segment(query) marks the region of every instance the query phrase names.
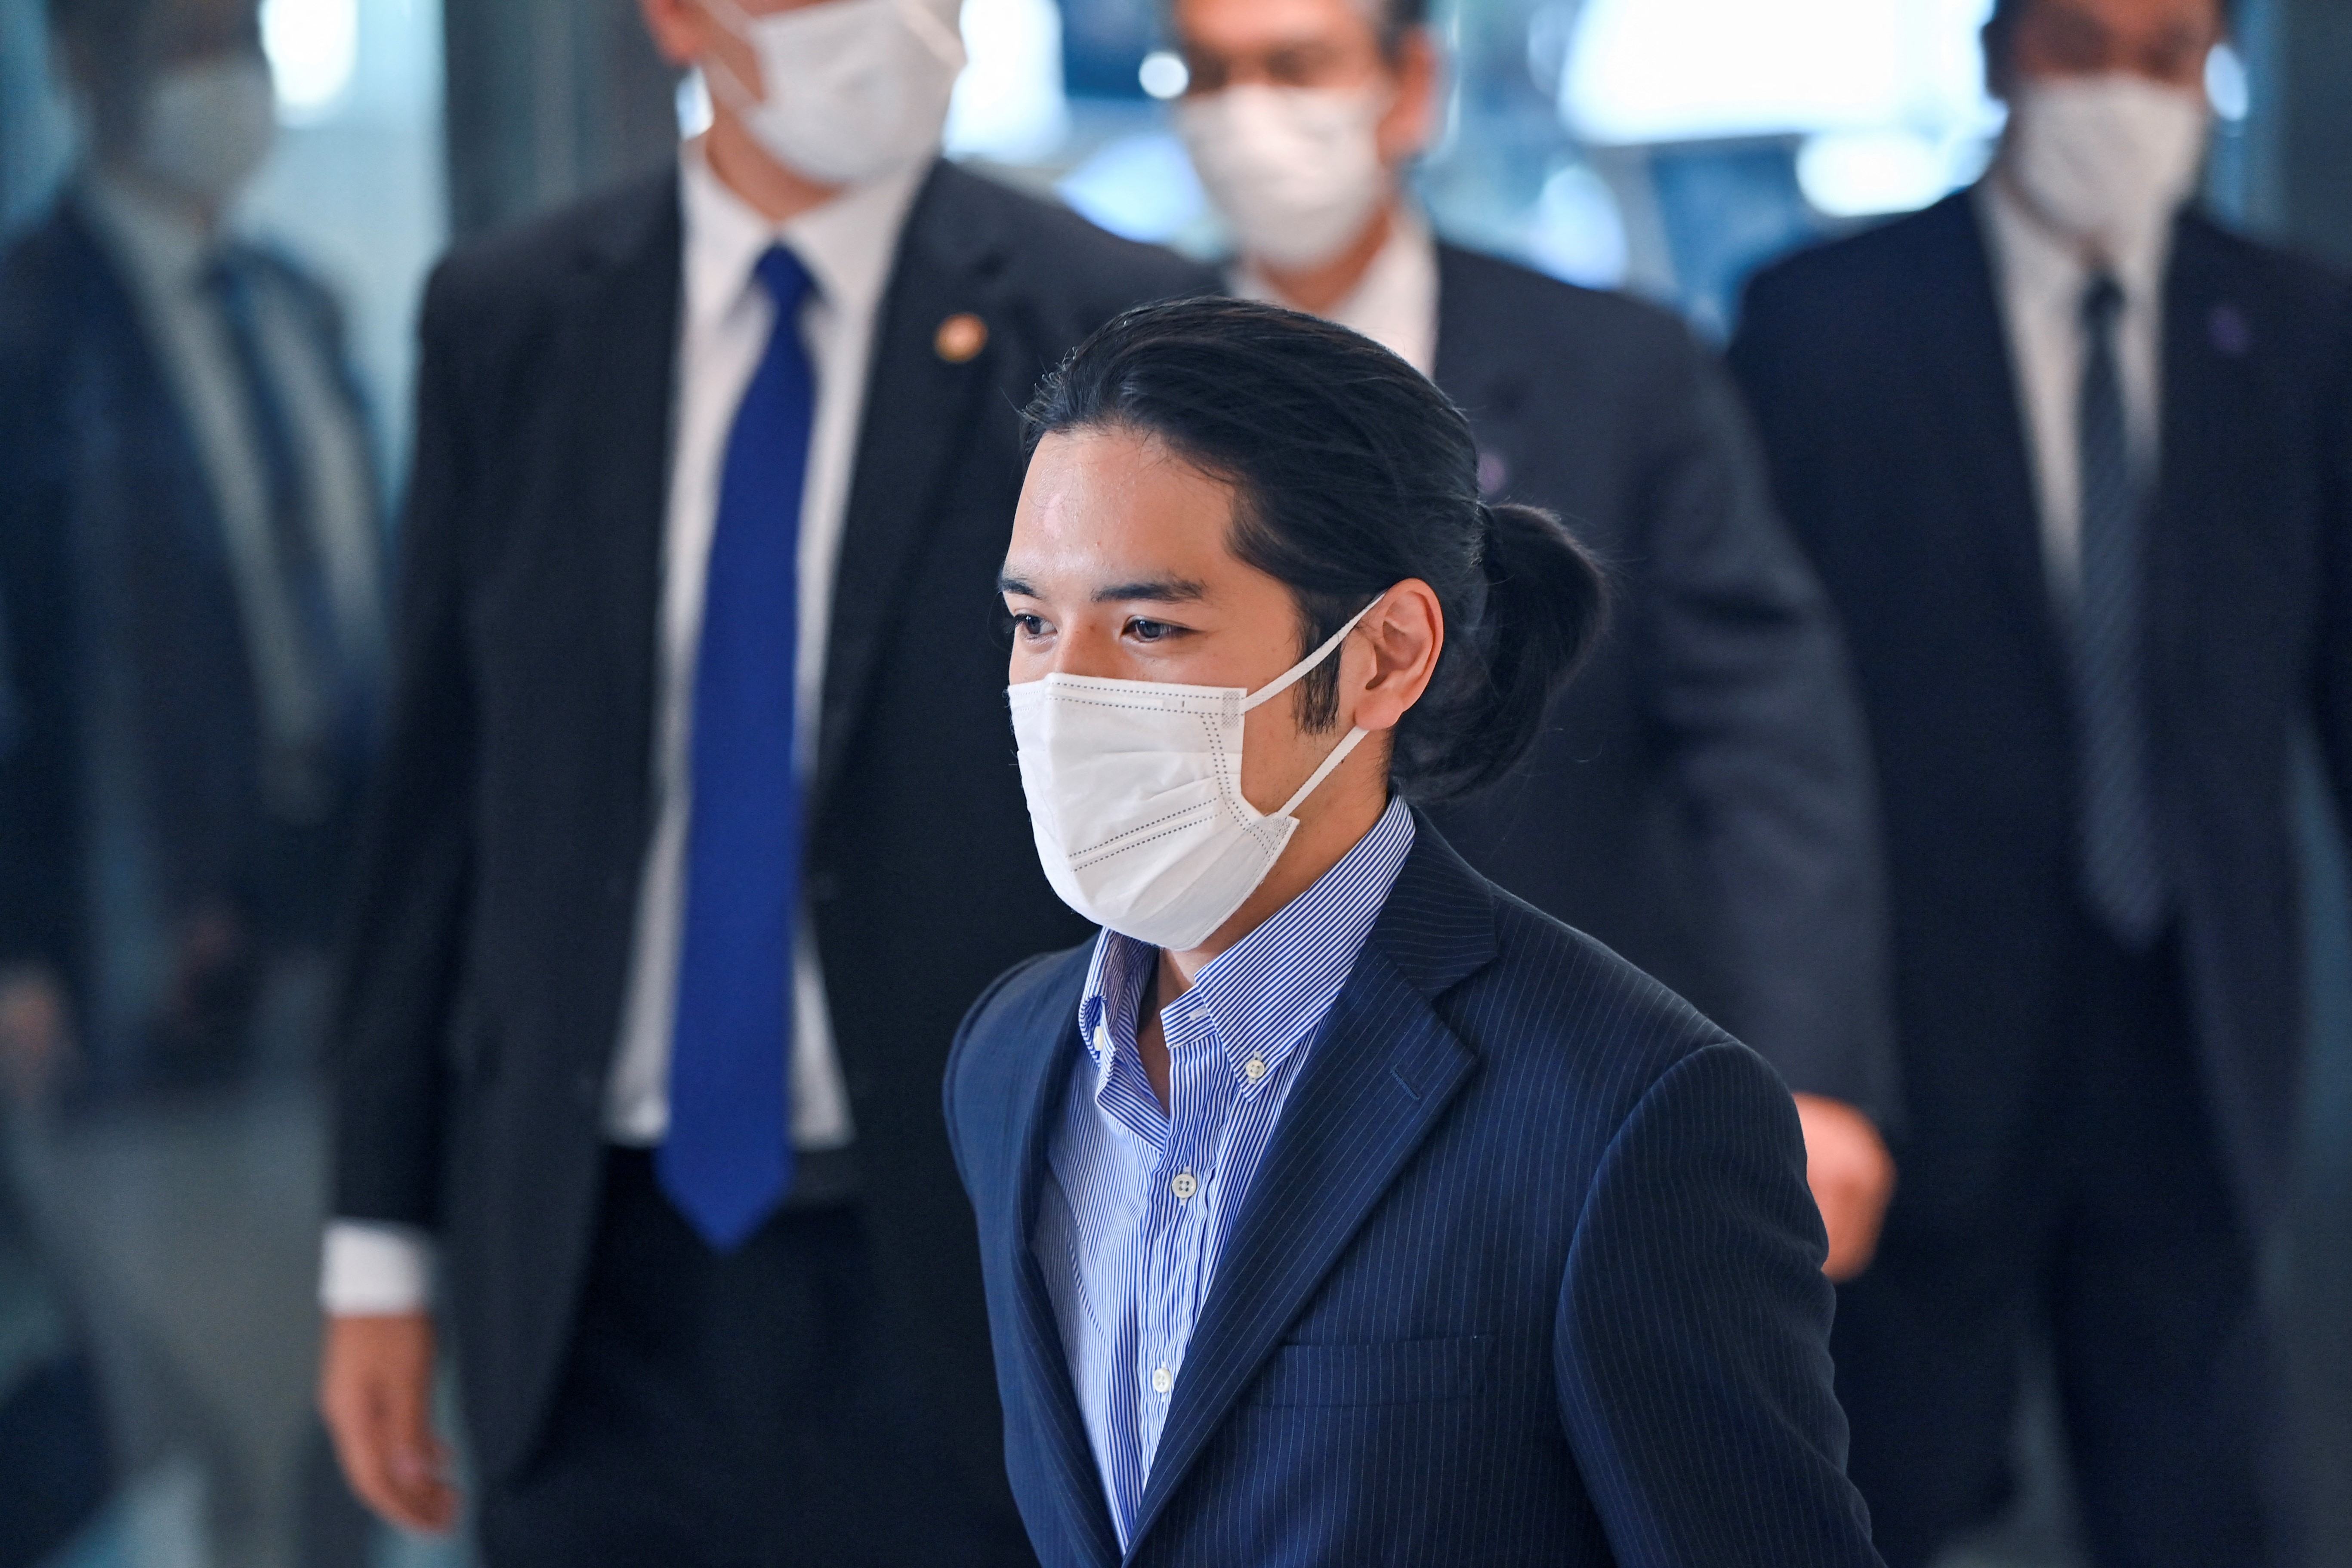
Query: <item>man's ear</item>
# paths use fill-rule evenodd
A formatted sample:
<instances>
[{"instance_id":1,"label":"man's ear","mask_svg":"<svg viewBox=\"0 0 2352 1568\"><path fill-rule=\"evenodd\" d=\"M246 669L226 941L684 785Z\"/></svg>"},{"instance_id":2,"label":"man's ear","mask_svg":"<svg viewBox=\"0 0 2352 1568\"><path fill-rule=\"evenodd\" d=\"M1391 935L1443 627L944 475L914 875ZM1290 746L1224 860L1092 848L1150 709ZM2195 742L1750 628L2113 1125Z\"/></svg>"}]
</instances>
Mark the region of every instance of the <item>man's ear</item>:
<instances>
[{"instance_id":1,"label":"man's ear","mask_svg":"<svg viewBox=\"0 0 2352 1568\"><path fill-rule=\"evenodd\" d=\"M691 65L707 52L710 22L698 0L638 0L639 7L656 47L668 64L681 68Z\"/></svg>"},{"instance_id":2,"label":"man's ear","mask_svg":"<svg viewBox=\"0 0 2352 1568\"><path fill-rule=\"evenodd\" d=\"M1425 151L1436 134L1443 72L1441 57L1433 31L1425 26L1410 28L1399 41L1394 56L1388 63L1396 81L1397 99L1378 127L1381 157L1391 167L1401 165Z\"/></svg>"},{"instance_id":3,"label":"man's ear","mask_svg":"<svg viewBox=\"0 0 2352 1568\"><path fill-rule=\"evenodd\" d=\"M1369 731L1391 730L1420 699L1432 680L1444 641L1444 613L1433 589L1418 578L1405 580L1391 589L1366 616L1350 642L1365 640L1370 661L1357 695L1352 723Z\"/></svg>"}]
</instances>

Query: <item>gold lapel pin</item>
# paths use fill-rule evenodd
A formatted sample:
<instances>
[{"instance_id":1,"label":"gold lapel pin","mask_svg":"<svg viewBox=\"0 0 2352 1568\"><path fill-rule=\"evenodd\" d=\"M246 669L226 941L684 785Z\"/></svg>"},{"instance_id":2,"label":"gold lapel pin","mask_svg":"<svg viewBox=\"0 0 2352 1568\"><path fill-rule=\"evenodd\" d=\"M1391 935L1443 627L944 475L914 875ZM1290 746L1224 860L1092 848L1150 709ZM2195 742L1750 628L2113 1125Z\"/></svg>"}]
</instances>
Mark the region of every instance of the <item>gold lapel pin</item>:
<instances>
[{"instance_id":1,"label":"gold lapel pin","mask_svg":"<svg viewBox=\"0 0 2352 1568\"><path fill-rule=\"evenodd\" d=\"M989 334L987 324L978 316L966 311L949 315L940 325L934 338L935 351L940 359L951 364L962 364L974 359L985 347Z\"/></svg>"}]
</instances>

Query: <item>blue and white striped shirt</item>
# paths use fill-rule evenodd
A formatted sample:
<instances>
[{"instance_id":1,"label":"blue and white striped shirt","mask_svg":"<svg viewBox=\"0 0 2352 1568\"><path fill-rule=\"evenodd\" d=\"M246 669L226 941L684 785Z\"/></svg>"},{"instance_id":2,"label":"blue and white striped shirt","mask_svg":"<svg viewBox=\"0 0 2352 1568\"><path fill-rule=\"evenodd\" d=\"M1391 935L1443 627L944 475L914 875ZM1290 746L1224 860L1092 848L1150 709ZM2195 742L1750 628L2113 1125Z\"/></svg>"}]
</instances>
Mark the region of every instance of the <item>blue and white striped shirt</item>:
<instances>
[{"instance_id":1,"label":"blue and white striped shirt","mask_svg":"<svg viewBox=\"0 0 2352 1568\"><path fill-rule=\"evenodd\" d=\"M1171 1113L1164 1113L1142 1068L1137 1038L1140 1010L1156 979L1159 950L1107 931L1099 937L1079 1006L1087 1049L1047 1149L1051 1179L1043 1184L1033 1245L1054 1304L1066 1356L1122 1548L1127 1546L1192 1332L1226 1241L1297 1078L1415 839L1412 815L1394 799L1370 832L1314 885L1207 966L1160 1016L1171 1060Z\"/></svg>"}]
</instances>

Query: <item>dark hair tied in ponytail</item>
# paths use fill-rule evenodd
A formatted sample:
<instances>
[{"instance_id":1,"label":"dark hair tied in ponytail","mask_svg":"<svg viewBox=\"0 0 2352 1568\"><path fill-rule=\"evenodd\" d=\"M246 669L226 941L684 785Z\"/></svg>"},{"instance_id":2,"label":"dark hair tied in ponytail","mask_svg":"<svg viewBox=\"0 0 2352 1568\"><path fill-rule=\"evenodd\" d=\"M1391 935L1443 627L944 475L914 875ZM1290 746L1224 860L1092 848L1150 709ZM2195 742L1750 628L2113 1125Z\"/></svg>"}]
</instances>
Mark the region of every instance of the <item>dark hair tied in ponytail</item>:
<instances>
[{"instance_id":1,"label":"dark hair tied in ponytail","mask_svg":"<svg viewBox=\"0 0 2352 1568\"><path fill-rule=\"evenodd\" d=\"M1447 637L1429 689L1396 728L1391 770L1398 791L1421 803L1450 799L1495 782L1522 757L1538 736L1551 698L1589 652L1605 625L1605 581L1591 558L1555 518L1531 507L1486 504L1478 495L1476 450L1464 416L1429 381L1387 350L1339 326L1256 302L1206 298L1137 308L1098 330L1046 379L1026 414L1032 444L1053 432L1118 426L1150 436L1235 489L1234 553L1288 585L1300 605L1302 654L1398 582L1418 577L1437 593ZM1336 723L1337 661L1299 683L1300 714L1311 728Z\"/></svg>"}]
</instances>

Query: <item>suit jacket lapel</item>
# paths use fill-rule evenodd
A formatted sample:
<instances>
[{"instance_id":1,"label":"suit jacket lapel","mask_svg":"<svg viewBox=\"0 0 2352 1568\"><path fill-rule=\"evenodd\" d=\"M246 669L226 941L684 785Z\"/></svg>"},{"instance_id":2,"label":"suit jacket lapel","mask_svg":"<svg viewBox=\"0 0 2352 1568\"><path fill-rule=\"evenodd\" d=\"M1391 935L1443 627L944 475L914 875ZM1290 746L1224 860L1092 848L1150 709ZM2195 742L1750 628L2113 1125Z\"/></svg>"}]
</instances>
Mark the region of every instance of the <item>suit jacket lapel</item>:
<instances>
[{"instance_id":1,"label":"suit jacket lapel","mask_svg":"<svg viewBox=\"0 0 2352 1568\"><path fill-rule=\"evenodd\" d=\"M1043 1465L1065 1515L1067 1539L1076 1543L1087 1561L1107 1566L1119 1560L1116 1532L1068 1366L1053 1303L1032 1243L1052 1130L1057 1121L1081 1047L1076 1027L1076 988L1072 988L1058 1020L1061 1045L1053 1051L1034 1053L1014 1092L1021 1120L1014 1142L1015 1179L1009 1185L1010 1198L994 1217L992 1247L1014 1258L1019 1365L1025 1385L1024 1405L1036 1428ZM1039 1020L1051 1028L1056 1019Z\"/></svg>"},{"instance_id":2,"label":"suit jacket lapel","mask_svg":"<svg viewBox=\"0 0 2352 1568\"><path fill-rule=\"evenodd\" d=\"M1933 359L1927 374L1948 392L1947 430L1959 437L1967 457L1951 473L1963 490L1951 522L1976 536L1975 547L1960 542L1962 552L1987 552L2005 600L2030 616L2046 675L2061 691L2068 689L2068 664L2049 612L2052 602L2042 543L2039 494L2034 485L2027 429L1990 245L1978 216L1974 191L1962 191L1938 205L1953 232L1937 253L1950 258L1949 275L1922 279Z\"/></svg>"},{"instance_id":3,"label":"suit jacket lapel","mask_svg":"<svg viewBox=\"0 0 2352 1568\"><path fill-rule=\"evenodd\" d=\"M1510 485L1511 458L1515 457L1521 409L1527 399L1527 378L1517 345L1486 330L1489 324L1479 311L1479 290L1460 284L1459 251L1443 242L1437 247L1439 282L1434 383L1465 413L1479 440L1482 486L1493 476L1503 481L1492 493L1507 493Z\"/></svg>"},{"instance_id":4,"label":"suit jacket lapel","mask_svg":"<svg viewBox=\"0 0 2352 1568\"><path fill-rule=\"evenodd\" d=\"M597 476L575 492L585 510L583 536L597 554L599 632L614 674L614 729L607 749L621 802L635 804L615 826L633 858L641 854L658 640L658 602L663 571L682 262L682 232L676 175L656 182L636 224L620 226L582 255L584 286L573 310L566 404L576 412L570 439L575 472Z\"/></svg>"},{"instance_id":5,"label":"suit jacket lapel","mask_svg":"<svg viewBox=\"0 0 2352 1568\"><path fill-rule=\"evenodd\" d=\"M1417 842L1292 1094L1224 1252L1185 1358L1181 1384L1152 1465L1132 1540L1139 1545L1201 1452L1281 1341L1281 1337L1475 1069L1477 1060L1431 1006L1434 996L1490 960L1495 951L1490 891L1423 819L1417 821Z\"/></svg>"},{"instance_id":6,"label":"suit jacket lapel","mask_svg":"<svg viewBox=\"0 0 2352 1568\"><path fill-rule=\"evenodd\" d=\"M953 363L934 345L940 325L949 316L968 312L994 321L1004 254L990 206L962 199L970 177L942 163L933 170L908 217L893 277L876 327L874 355L832 602L816 770L809 809L810 821L821 815L852 736L882 647L896 630L889 623L898 583L926 534L938 522L945 471L963 444L981 395L991 384L998 346L986 343L971 358Z\"/></svg>"},{"instance_id":7,"label":"suit jacket lapel","mask_svg":"<svg viewBox=\"0 0 2352 1568\"><path fill-rule=\"evenodd\" d=\"M2258 322L2242 300L2234 297L2225 253L2202 218L2185 214L2177 225L2163 291L2159 475L2143 544L2147 582L2143 626L2160 693L2171 688L2167 678L2194 658L2210 622L2202 614L2169 614L2171 606L2195 603L2200 596L2189 588L2208 568L2200 556L2200 535L2216 538L2216 522L2234 531L2269 510L2258 500L2273 485L2259 458L2267 447L2258 433L2267 407L2260 389ZM2170 715L2169 705L2159 699L2150 715L2160 729Z\"/></svg>"}]
</instances>

